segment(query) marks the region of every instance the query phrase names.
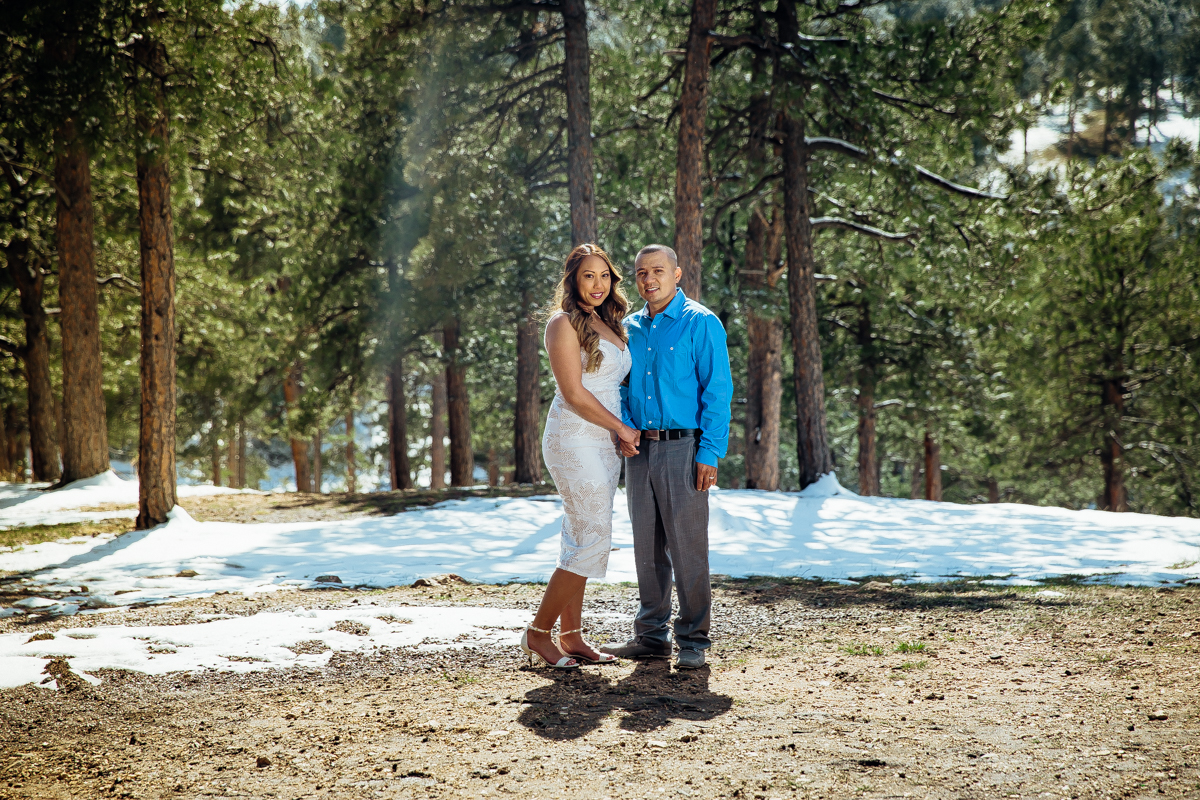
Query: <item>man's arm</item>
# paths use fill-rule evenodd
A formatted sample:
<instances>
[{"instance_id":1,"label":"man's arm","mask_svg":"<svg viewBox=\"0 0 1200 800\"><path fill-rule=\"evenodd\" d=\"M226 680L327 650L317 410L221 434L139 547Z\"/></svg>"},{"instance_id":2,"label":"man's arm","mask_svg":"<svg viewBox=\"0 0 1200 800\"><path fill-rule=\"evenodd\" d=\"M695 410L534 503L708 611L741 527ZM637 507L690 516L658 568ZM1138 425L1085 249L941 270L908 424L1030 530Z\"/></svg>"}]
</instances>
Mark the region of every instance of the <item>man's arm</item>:
<instances>
[{"instance_id":1,"label":"man's arm","mask_svg":"<svg viewBox=\"0 0 1200 800\"><path fill-rule=\"evenodd\" d=\"M701 436L696 458L696 462L715 468L719 460L727 453L730 426L733 385L724 329L716 315L704 315L697 350L697 377L700 388L700 412L699 417Z\"/></svg>"}]
</instances>

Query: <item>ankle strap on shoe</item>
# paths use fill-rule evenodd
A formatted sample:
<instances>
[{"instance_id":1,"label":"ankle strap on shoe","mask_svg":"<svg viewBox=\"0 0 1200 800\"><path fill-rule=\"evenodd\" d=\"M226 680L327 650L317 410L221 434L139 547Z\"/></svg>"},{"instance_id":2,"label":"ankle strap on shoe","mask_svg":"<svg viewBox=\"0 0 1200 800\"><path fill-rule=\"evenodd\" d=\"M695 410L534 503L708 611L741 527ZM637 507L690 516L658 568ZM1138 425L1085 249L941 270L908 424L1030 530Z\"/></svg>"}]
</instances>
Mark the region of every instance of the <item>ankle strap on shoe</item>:
<instances>
[{"instance_id":1,"label":"ankle strap on shoe","mask_svg":"<svg viewBox=\"0 0 1200 800\"><path fill-rule=\"evenodd\" d=\"M528 629L539 633L546 634L550 634L553 630L542 629L534 626L530 623L527 627Z\"/></svg>"}]
</instances>

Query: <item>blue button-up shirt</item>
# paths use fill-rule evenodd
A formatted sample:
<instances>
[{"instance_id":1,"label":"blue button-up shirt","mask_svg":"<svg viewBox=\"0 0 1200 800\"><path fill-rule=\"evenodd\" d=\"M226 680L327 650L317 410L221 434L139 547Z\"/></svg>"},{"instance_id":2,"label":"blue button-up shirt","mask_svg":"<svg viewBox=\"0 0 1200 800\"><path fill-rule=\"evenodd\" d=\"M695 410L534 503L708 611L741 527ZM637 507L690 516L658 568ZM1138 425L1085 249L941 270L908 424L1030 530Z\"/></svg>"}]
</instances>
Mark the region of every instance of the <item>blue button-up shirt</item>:
<instances>
[{"instance_id":1,"label":"blue button-up shirt","mask_svg":"<svg viewBox=\"0 0 1200 800\"><path fill-rule=\"evenodd\" d=\"M621 388L623 421L632 428L644 430L679 429L699 429L701 434L696 461L715 467L728 450L733 385L724 329L716 315L699 303L686 298L682 290L677 289L674 299L652 319L646 307L624 319L632 361L628 385Z\"/></svg>"}]
</instances>

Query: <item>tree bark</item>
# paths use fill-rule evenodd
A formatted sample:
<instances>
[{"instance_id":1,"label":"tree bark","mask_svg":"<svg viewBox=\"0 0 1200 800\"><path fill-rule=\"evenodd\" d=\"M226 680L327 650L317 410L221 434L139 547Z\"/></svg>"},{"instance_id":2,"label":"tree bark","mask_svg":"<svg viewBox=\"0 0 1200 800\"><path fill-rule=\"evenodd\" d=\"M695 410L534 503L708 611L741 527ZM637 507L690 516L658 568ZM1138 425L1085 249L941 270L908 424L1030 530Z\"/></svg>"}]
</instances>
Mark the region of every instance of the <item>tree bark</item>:
<instances>
[{"instance_id":1,"label":"tree bark","mask_svg":"<svg viewBox=\"0 0 1200 800\"><path fill-rule=\"evenodd\" d=\"M564 79L566 89L568 160L567 169L571 222L572 246L596 241L598 234L595 196L590 104L590 53L588 41L586 0L562 0L565 42Z\"/></svg>"},{"instance_id":2,"label":"tree bark","mask_svg":"<svg viewBox=\"0 0 1200 800\"><path fill-rule=\"evenodd\" d=\"M1102 401L1106 409L1106 430L1102 440L1100 453L1104 477L1104 486L1099 505L1101 509L1116 512L1125 512L1129 510L1126 489L1124 481L1125 474L1120 420L1124 410L1124 389L1119 381L1110 379L1104 381L1102 388Z\"/></svg>"},{"instance_id":3,"label":"tree bark","mask_svg":"<svg viewBox=\"0 0 1200 800\"><path fill-rule=\"evenodd\" d=\"M247 488L247 476L246 471L247 457L246 459L247 440L244 422L239 422L237 432L238 436L237 443L238 452L237 457L238 470L237 472L238 488Z\"/></svg>"},{"instance_id":4,"label":"tree bark","mask_svg":"<svg viewBox=\"0 0 1200 800\"><path fill-rule=\"evenodd\" d=\"M354 411L350 409L346 415L346 422L347 440L345 453L347 468L346 484L348 493L354 494L357 490L355 457L356 459Z\"/></svg>"},{"instance_id":5,"label":"tree bark","mask_svg":"<svg viewBox=\"0 0 1200 800\"><path fill-rule=\"evenodd\" d=\"M922 465L924 456L922 455L913 461L911 465L910 484L910 499L916 500L924 498L924 471Z\"/></svg>"},{"instance_id":6,"label":"tree bark","mask_svg":"<svg viewBox=\"0 0 1200 800\"><path fill-rule=\"evenodd\" d=\"M787 249L788 293L794 368L794 382L797 410L799 482L802 489L833 470L832 458L828 443L822 362L815 295L815 264L808 196L807 175L808 153L805 143L805 124L803 118L786 113L782 117L784 132L784 173L783 182Z\"/></svg>"},{"instance_id":7,"label":"tree bark","mask_svg":"<svg viewBox=\"0 0 1200 800\"><path fill-rule=\"evenodd\" d=\"M241 423L237 423L230 427L227 445L227 465L229 473L229 481L228 485L232 488L245 488L239 479L239 440L238 431Z\"/></svg>"},{"instance_id":8,"label":"tree bark","mask_svg":"<svg viewBox=\"0 0 1200 800\"><path fill-rule=\"evenodd\" d=\"M877 452L875 395L877 379L877 369L869 303L864 300L860 307L857 341L860 357L858 377L858 471L859 494L863 496L880 496L880 491Z\"/></svg>"},{"instance_id":9,"label":"tree bark","mask_svg":"<svg viewBox=\"0 0 1200 800\"><path fill-rule=\"evenodd\" d=\"M777 260L779 235L773 235L761 210L755 208L749 221L742 282L743 305L746 309L748 355L747 364L747 399L744 424L745 440L746 488L775 491L779 488L779 447L782 392L782 365L783 323L778 317L760 312L761 296L774 287L768 287L768 271L773 268L772 250Z\"/></svg>"},{"instance_id":10,"label":"tree bark","mask_svg":"<svg viewBox=\"0 0 1200 800\"><path fill-rule=\"evenodd\" d=\"M27 382L27 407L33 480L55 482L61 477L58 450L55 441L55 404L50 377L50 356L46 314L43 306L44 284L44 272L33 260L27 239L13 237L5 251L10 275L17 286L25 330L25 343L22 354Z\"/></svg>"},{"instance_id":11,"label":"tree bark","mask_svg":"<svg viewBox=\"0 0 1200 800\"><path fill-rule=\"evenodd\" d=\"M140 66L136 120L140 140L136 159L139 205L141 295L139 449L137 470L139 479L139 511L136 527L143 530L163 523L176 504L176 364L175 296L176 282L173 252L173 223L168 153L169 127L165 85L166 53L163 45L148 36L139 41L134 51ZM95 334L95 394L99 398L100 442L104 448L103 469L108 469L107 444L103 440L103 398L99 393L99 337ZM73 413L67 404L66 371L66 300L63 305L64 379L64 425L68 425ZM96 283L94 267L89 264L79 277L89 283L91 307L94 311ZM214 485L220 485L219 450L214 442ZM96 460L89 469L100 466ZM80 295L89 294L80 287Z\"/></svg>"},{"instance_id":12,"label":"tree bark","mask_svg":"<svg viewBox=\"0 0 1200 800\"><path fill-rule=\"evenodd\" d=\"M5 427L8 435L6 443L7 459L11 469L13 482L24 483L26 479L23 454L24 450L22 446L24 433L20 428L20 416L15 406L9 406L3 410Z\"/></svg>"},{"instance_id":13,"label":"tree bark","mask_svg":"<svg viewBox=\"0 0 1200 800\"><path fill-rule=\"evenodd\" d=\"M301 439L293 437L289 440L293 458L297 492L312 492L312 485L307 444ZM298 405L302 393L301 374L301 366L299 362L295 362L290 369L284 381L284 393L285 401L290 413L298 413Z\"/></svg>"},{"instance_id":14,"label":"tree bark","mask_svg":"<svg viewBox=\"0 0 1200 800\"><path fill-rule=\"evenodd\" d=\"M700 300L702 291L702 255L703 247L702 194L703 144L707 106L712 40L709 34L715 23L716 0L693 0L693 4L686 51L680 106L675 195L675 226L674 247L682 273L680 286L689 298Z\"/></svg>"},{"instance_id":15,"label":"tree bark","mask_svg":"<svg viewBox=\"0 0 1200 800\"><path fill-rule=\"evenodd\" d=\"M413 488L407 438L407 409L405 395L405 373L402 355L398 354L391 364L388 377L389 427L389 466L391 474L391 486L392 490Z\"/></svg>"},{"instance_id":16,"label":"tree bark","mask_svg":"<svg viewBox=\"0 0 1200 800\"><path fill-rule=\"evenodd\" d=\"M924 439L924 496L926 500L941 502L942 498L941 466L940 457L940 447L933 435L931 429L927 423Z\"/></svg>"},{"instance_id":17,"label":"tree bark","mask_svg":"<svg viewBox=\"0 0 1200 800\"><path fill-rule=\"evenodd\" d=\"M322 493L323 485L322 437L320 427L315 432L312 442L313 455L312 460L313 466L312 491L315 493Z\"/></svg>"},{"instance_id":18,"label":"tree bark","mask_svg":"<svg viewBox=\"0 0 1200 800\"><path fill-rule=\"evenodd\" d=\"M12 464L10 460L8 443L9 439L9 433L7 428L3 406L0 406L0 480L13 481L12 468Z\"/></svg>"},{"instance_id":19,"label":"tree bark","mask_svg":"<svg viewBox=\"0 0 1200 800\"><path fill-rule=\"evenodd\" d=\"M451 486L468 486L473 484L473 455L471 437L469 399L466 381L466 368L460 363L459 338L459 321L455 317L444 325L443 333L446 358L446 378L450 448Z\"/></svg>"},{"instance_id":20,"label":"tree bark","mask_svg":"<svg viewBox=\"0 0 1200 800\"><path fill-rule=\"evenodd\" d=\"M63 378L62 483L68 483L102 473L109 468L105 403L102 388L102 371L98 308L98 295L94 256L92 195L89 153L77 131L75 121L69 118L57 127L55 138L56 234L59 263L60 320L63 358Z\"/></svg>"},{"instance_id":21,"label":"tree bark","mask_svg":"<svg viewBox=\"0 0 1200 800\"><path fill-rule=\"evenodd\" d=\"M500 466L496 450L493 446L489 448L487 455L488 462L487 470L489 486L498 486L500 482Z\"/></svg>"},{"instance_id":22,"label":"tree bark","mask_svg":"<svg viewBox=\"0 0 1200 800\"><path fill-rule=\"evenodd\" d=\"M998 482L993 478L988 478L987 483L988 503L995 504L1000 502L1000 496Z\"/></svg>"},{"instance_id":23,"label":"tree bark","mask_svg":"<svg viewBox=\"0 0 1200 800\"><path fill-rule=\"evenodd\" d=\"M212 445L211 460L212 485L216 487L222 486L222 472L221 463L222 449L220 440L216 435L216 427L214 423L214 437Z\"/></svg>"},{"instance_id":24,"label":"tree bark","mask_svg":"<svg viewBox=\"0 0 1200 800\"><path fill-rule=\"evenodd\" d=\"M431 418L430 422L431 440L430 450L431 470L431 489L442 489L446 487L446 452L445 445L448 410L446 375L444 368L438 368L431 378ZM439 334L438 339L443 339Z\"/></svg>"},{"instance_id":25,"label":"tree bark","mask_svg":"<svg viewBox=\"0 0 1200 800\"><path fill-rule=\"evenodd\" d=\"M518 323L516 363L516 400L514 436L515 483L540 483L542 475L538 431L540 420L540 405L539 378L540 364L539 341L539 325L535 315L531 291L525 291L522 295L523 319Z\"/></svg>"}]
</instances>

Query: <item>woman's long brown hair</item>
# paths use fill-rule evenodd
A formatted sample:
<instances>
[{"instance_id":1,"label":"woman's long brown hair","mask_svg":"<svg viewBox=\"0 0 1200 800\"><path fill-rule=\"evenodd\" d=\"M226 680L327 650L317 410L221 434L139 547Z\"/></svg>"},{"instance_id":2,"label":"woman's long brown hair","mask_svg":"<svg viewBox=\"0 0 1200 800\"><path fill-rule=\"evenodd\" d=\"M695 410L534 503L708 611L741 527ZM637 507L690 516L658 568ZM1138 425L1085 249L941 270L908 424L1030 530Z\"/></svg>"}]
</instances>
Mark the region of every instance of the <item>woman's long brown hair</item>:
<instances>
[{"instance_id":1,"label":"woman's long brown hair","mask_svg":"<svg viewBox=\"0 0 1200 800\"><path fill-rule=\"evenodd\" d=\"M590 327L590 314L581 308L577 277L579 269L587 257L594 256L600 258L606 265L611 277L610 292L596 312L600 317L624 343L628 341L622 322L629 309L629 302L620 287L622 276L604 250L597 245L588 243L576 246L566 259L563 276L557 286L550 313L560 310L568 315L570 323L575 330L582 349L587 353L586 372L596 372L603 360L603 354L599 347L600 335Z\"/></svg>"}]
</instances>

